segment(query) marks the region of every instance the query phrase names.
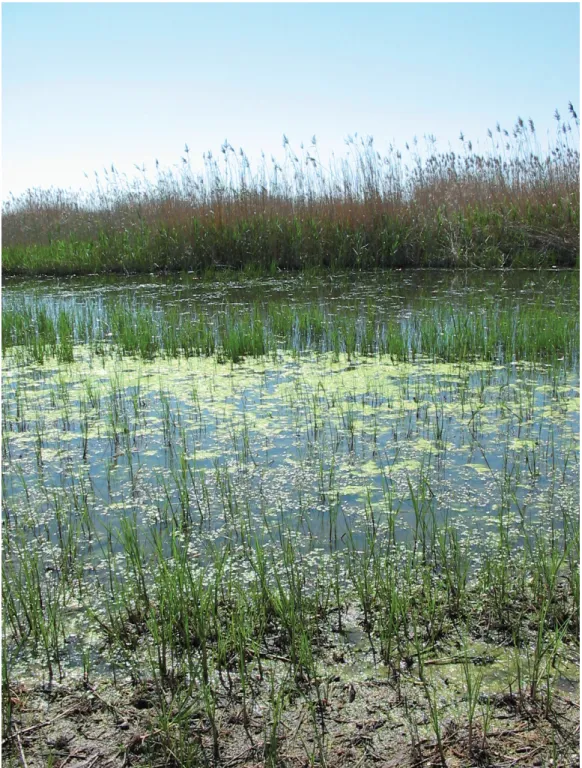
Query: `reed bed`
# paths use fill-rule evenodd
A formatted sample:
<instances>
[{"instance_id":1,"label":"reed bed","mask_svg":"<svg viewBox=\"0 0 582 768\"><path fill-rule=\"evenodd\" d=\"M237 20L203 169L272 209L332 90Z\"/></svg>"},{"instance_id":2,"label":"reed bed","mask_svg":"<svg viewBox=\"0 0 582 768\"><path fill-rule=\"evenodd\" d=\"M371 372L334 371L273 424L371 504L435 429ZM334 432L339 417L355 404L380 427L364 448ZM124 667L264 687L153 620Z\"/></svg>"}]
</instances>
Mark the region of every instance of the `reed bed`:
<instances>
[{"instance_id":1,"label":"reed bed","mask_svg":"<svg viewBox=\"0 0 582 768\"><path fill-rule=\"evenodd\" d=\"M8 275L120 273L178 271L253 270L259 272L418 267L521 267L578 266L579 253L579 119L571 103L565 120L556 110L556 137L548 151L541 151L533 122L519 119L510 131L498 125L488 133L487 147L479 151L461 133L459 151L438 151L433 137L425 137L426 148L421 152L417 144L379 154L372 138L349 137L345 156L321 163L316 139L296 153L284 136L284 160L264 159L254 168L244 152L225 142L218 157L207 152L202 173L194 171L187 146L177 169L163 170L157 167L155 179L144 173L130 179L112 167L96 177L92 193L34 189L5 203L3 213L3 274Z\"/></svg>"}]
</instances>

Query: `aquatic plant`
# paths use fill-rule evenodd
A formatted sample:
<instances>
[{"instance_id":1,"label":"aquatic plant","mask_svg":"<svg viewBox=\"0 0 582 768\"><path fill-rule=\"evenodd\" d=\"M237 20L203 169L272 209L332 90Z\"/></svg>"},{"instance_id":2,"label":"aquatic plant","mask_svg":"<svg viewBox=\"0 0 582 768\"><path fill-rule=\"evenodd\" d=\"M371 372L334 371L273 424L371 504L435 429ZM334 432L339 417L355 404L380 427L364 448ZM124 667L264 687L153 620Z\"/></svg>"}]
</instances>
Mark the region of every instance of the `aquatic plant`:
<instances>
[{"instance_id":1,"label":"aquatic plant","mask_svg":"<svg viewBox=\"0 0 582 768\"><path fill-rule=\"evenodd\" d=\"M494 301L469 297L454 307L427 299L416 302L413 316L395 317L382 308L356 305L342 312L324 311L317 304L282 307L279 302L255 302L249 306L226 305L210 311L199 305L192 305L180 314L173 306L166 309L126 300L112 300L104 304L98 314L86 305L52 311L40 298L24 305L14 301L4 305L2 315L3 355L11 354L40 363L53 356L64 362L74 360L74 342L88 344L96 353L134 355L148 361L158 355L171 358L201 356L237 363L244 358L274 355L280 350L292 350L299 354L308 350L333 351L336 359L344 352L350 360L355 356L389 357L392 361L407 362L423 359L445 362L479 360L502 363L528 361L552 364L564 358L571 361L576 353L579 319L569 303L548 305L540 299L518 305L510 301Z\"/></svg>"}]
</instances>

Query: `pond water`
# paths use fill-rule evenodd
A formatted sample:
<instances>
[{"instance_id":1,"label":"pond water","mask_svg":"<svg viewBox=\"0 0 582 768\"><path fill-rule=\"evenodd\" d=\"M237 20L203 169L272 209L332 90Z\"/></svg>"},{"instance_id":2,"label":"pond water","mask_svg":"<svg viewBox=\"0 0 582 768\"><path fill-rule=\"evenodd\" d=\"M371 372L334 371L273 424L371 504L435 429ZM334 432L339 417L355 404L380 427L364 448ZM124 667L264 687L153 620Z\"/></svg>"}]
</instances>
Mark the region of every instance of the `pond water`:
<instances>
[{"instance_id":1,"label":"pond water","mask_svg":"<svg viewBox=\"0 0 582 768\"><path fill-rule=\"evenodd\" d=\"M231 365L211 357L141 360L131 356L103 355L78 345L73 363L17 364L5 359L3 383L3 440L5 517L37 534L43 526L50 541L58 528L57 511L70 505L72 495L81 494L86 514L117 529L119 518L133 514L144 528L172 519L196 523L190 546L198 556L209 541L239 536L244 523L270 533L283 525L308 546L341 547L348 530L357 534L358 520L375 513L379 530L404 537L423 518L452 519L461 534L496 526L507 511L561 527L565 508L571 511L578 503L579 374L577 357L560 365L534 365L527 361L445 363L426 359L404 364L379 356L335 356L308 349L301 354L285 351ZM48 306L91 306L98 317L110 296L125 297L136 306L207 307L209 314L226 304L318 302L336 316L365 302L398 319L411 317L426 298L456 307L460 316L482 296L484 300L553 303L577 313L577 276L568 273L454 274L439 272L411 272L366 277L350 275L317 279L287 277L238 282L201 283L193 277L7 283L4 288L4 310L39 300Z\"/></svg>"},{"instance_id":2,"label":"pond water","mask_svg":"<svg viewBox=\"0 0 582 768\"><path fill-rule=\"evenodd\" d=\"M409 270L372 273L343 273L313 277L302 275L295 276L283 275L271 278L205 281L192 274L93 277L79 278L38 278L32 281L16 278L5 279L3 285L3 306L8 309L19 300L41 299L54 306L63 307L89 302L98 309L108 298L134 299L138 305L149 304L161 306L184 305L185 310L201 301L206 306L232 303L249 304L257 300L299 304L320 300L326 307L339 309L368 301L394 314L404 310L412 311L421 299L431 299L462 307L466 300L509 300L518 304L542 299L549 305L566 302L575 310L579 302L579 273L570 271L454 272L438 270Z\"/></svg>"}]
</instances>

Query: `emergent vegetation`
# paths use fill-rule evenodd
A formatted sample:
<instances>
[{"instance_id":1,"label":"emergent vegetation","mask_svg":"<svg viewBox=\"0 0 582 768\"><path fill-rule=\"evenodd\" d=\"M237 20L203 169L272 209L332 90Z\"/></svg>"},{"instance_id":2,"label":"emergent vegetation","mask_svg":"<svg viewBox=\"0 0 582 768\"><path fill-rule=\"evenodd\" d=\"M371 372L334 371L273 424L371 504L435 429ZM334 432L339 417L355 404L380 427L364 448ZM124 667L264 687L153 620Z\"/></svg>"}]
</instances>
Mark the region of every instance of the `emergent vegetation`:
<instances>
[{"instance_id":1,"label":"emergent vegetation","mask_svg":"<svg viewBox=\"0 0 582 768\"><path fill-rule=\"evenodd\" d=\"M316 138L297 155L284 137L285 160L252 166L244 152L224 143L220 160L209 153L204 156L205 171L197 174L192 168L187 146L178 171L156 171L155 181L144 175L130 180L113 168L98 177L92 194L76 194L61 190L31 190L5 204L3 214L3 274L8 275L122 273L191 270L201 273L226 269L255 271L365 269L380 267L524 267L577 266L579 255L579 120L571 103L567 121L556 111L557 135L548 151L540 149L533 121L518 120L510 131L498 125L489 135L486 149L478 151L461 133L459 151L438 152L433 137L426 137L426 150L421 152L415 144L403 154L394 147L381 156L371 138L349 137L346 157L324 165L319 158Z\"/></svg>"}]
</instances>

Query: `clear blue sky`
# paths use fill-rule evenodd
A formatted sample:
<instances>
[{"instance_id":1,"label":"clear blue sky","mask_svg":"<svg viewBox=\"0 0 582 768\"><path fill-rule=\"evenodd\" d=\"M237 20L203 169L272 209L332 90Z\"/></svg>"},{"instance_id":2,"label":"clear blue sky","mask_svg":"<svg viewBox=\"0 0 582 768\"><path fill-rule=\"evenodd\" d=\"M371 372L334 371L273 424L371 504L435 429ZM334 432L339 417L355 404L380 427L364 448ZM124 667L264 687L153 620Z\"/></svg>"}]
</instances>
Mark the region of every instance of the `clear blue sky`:
<instances>
[{"instance_id":1,"label":"clear blue sky","mask_svg":"<svg viewBox=\"0 0 582 768\"><path fill-rule=\"evenodd\" d=\"M554 108L566 113L569 99L579 109L579 7L578 3L398 4L148 4L144 3L62 4L4 3L2 7L3 195L33 186L81 186L84 171L91 173L113 163L122 170L131 170L134 162L151 167L156 156L164 166L177 163L187 142L195 166L206 149L217 152L225 138L251 155L280 153L283 132L296 148L316 133L322 157L332 150L340 154L347 134L373 135L380 150L393 140L400 146L415 135L434 134L442 148L457 147L459 132L486 144L486 130L497 122L511 129L517 116L532 117L542 136L555 129Z\"/></svg>"}]
</instances>

